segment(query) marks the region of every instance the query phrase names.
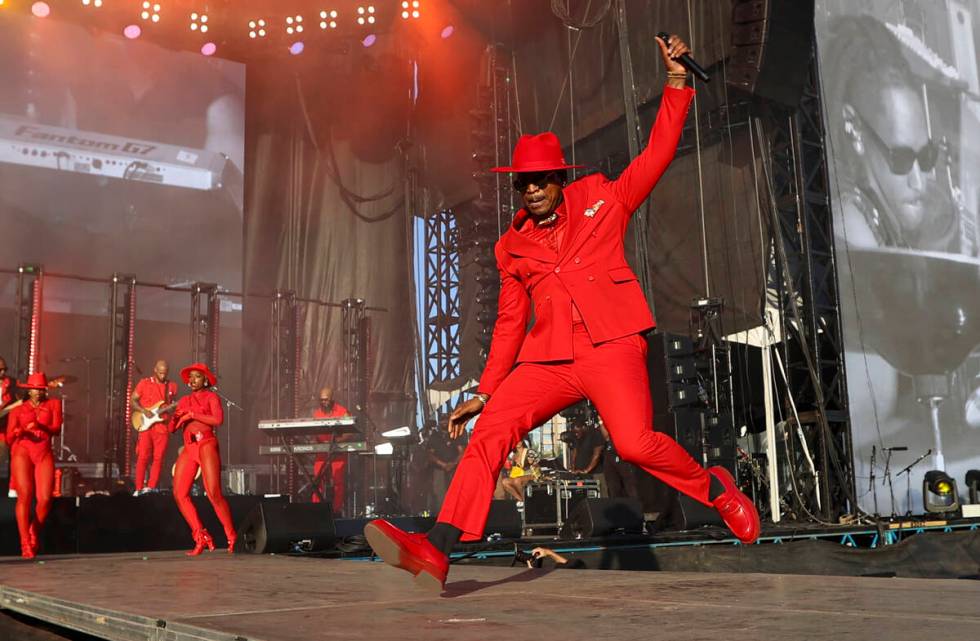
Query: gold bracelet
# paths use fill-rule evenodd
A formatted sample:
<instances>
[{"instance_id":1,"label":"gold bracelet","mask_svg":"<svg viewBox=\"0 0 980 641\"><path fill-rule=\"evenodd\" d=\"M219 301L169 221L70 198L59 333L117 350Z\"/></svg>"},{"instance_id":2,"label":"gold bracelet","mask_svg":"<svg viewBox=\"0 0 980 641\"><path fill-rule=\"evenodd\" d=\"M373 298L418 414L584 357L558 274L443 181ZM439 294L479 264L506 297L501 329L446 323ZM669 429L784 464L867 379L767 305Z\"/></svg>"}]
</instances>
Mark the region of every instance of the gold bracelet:
<instances>
[{"instance_id":1,"label":"gold bracelet","mask_svg":"<svg viewBox=\"0 0 980 641\"><path fill-rule=\"evenodd\" d=\"M667 77L677 79L687 79L689 73L685 72L667 72Z\"/></svg>"}]
</instances>

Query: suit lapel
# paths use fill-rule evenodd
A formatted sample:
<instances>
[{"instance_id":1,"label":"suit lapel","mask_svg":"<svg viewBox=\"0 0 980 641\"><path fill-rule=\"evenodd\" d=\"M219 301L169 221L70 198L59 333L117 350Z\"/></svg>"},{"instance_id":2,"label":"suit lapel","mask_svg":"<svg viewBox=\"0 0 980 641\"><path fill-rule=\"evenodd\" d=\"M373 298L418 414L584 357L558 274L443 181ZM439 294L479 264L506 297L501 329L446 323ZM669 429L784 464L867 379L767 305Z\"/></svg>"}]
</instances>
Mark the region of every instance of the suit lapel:
<instances>
[{"instance_id":1,"label":"suit lapel","mask_svg":"<svg viewBox=\"0 0 980 641\"><path fill-rule=\"evenodd\" d=\"M561 253L562 257L576 253L586 241L597 225L611 208L611 202L609 198L603 199L595 194L594 190L584 189L566 189L566 210L569 216L569 233L568 237L563 245Z\"/></svg>"},{"instance_id":2,"label":"suit lapel","mask_svg":"<svg viewBox=\"0 0 980 641\"><path fill-rule=\"evenodd\" d=\"M514 222L501 239L501 246L508 252L514 255L535 258L545 262L556 263L559 256L550 248L543 244L529 238L518 231L519 227L526 219L526 212L522 209L515 217Z\"/></svg>"}]
</instances>

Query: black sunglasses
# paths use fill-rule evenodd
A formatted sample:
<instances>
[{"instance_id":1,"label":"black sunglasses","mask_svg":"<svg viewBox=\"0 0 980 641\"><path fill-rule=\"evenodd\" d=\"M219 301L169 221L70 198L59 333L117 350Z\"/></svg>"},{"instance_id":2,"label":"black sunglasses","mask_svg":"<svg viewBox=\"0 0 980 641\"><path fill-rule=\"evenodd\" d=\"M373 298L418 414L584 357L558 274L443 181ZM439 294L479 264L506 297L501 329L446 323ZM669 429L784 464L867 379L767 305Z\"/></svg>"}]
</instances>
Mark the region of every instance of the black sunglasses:
<instances>
[{"instance_id":1,"label":"black sunglasses","mask_svg":"<svg viewBox=\"0 0 980 641\"><path fill-rule=\"evenodd\" d=\"M858 117L861 121L865 130L869 132L871 136L883 151L891 172L895 175L907 175L912 169L917 160L920 170L928 173L935 167L939 151L935 142L931 140L917 151L907 146L889 146L866 120L859 115Z\"/></svg>"},{"instance_id":2,"label":"black sunglasses","mask_svg":"<svg viewBox=\"0 0 980 641\"><path fill-rule=\"evenodd\" d=\"M520 193L524 193L530 185L534 185L538 187L542 187L553 182L558 183L557 171L548 171L546 172L520 173L513 179L513 186L516 191Z\"/></svg>"}]
</instances>

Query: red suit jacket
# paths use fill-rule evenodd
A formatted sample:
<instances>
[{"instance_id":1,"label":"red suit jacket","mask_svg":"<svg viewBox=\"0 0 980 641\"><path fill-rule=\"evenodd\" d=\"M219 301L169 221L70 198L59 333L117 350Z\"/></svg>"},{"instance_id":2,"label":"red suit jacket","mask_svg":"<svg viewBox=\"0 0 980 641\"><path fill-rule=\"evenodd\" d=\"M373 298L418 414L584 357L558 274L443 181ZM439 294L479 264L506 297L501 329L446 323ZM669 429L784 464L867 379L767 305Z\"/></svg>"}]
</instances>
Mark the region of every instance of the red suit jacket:
<instances>
[{"instance_id":1,"label":"red suit jacket","mask_svg":"<svg viewBox=\"0 0 980 641\"><path fill-rule=\"evenodd\" d=\"M572 361L572 304L578 309L594 344L649 330L656 325L637 278L625 259L623 242L630 216L645 200L673 158L694 91L666 87L647 146L614 181L596 173L569 184L563 191L568 227L559 253L519 232L529 214L522 208L516 215L513 223L496 244L495 253L501 281L497 319L487 362L478 390L491 395L518 362ZM526 331L532 309L534 314L534 327Z\"/></svg>"}]
</instances>

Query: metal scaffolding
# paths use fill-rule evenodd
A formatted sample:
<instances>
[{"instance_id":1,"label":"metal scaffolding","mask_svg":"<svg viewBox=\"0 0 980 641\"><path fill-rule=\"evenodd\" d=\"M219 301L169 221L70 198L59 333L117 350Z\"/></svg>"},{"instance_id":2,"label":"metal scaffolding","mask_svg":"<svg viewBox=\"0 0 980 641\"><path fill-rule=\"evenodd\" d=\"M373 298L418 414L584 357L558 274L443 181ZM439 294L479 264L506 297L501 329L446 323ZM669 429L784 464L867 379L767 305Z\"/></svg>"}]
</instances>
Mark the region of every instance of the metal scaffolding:
<instances>
[{"instance_id":1,"label":"metal scaffolding","mask_svg":"<svg viewBox=\"0 0 980 641\"><path fill-rule=\"evenodd\" d=\"M369 329L369 320L365 312L365 300L357 298L350 298L342 301L343 376L345 396L344 400L353 414L360 415L366 412L368 397L369 371L368 363Z\"/></svg>"},{"instance_id":2,"label":"metal scaffolding","mask_svg":"<svg viewBox=\"0 0 980 641\"><path fill-rule=\"evenodd\" d=\"M425 317L424 338L426 387L454 381L461 375L460 351L461 347L460 306L460 263L456 217L452 210L443 210L425 218Z\"/></svg>"},{"instance_id":3,"label":"metal scaffolding","mask_svg":"<svg viewBox=\"0 0 980 641\"><path fill-rule=\"evenodd\" d=\"M295 292L291 290L276 290L273 295L272 304L271 342L272 346L271 373L272 396L271 401L270 416L276 418L293 418L298 416L299 406L299 366L300 332L299 315Z\"/></svg>"},{"instance_id":4,"label":"metal scaffolding","mask_svg":"<svg viewBox=\"0 0 980 641\"><path fill-rule=\"evenodd\" d=\"M772 106L759 124L765 133L768 150L767 175L771 190L773 222L774 257L781 276L778 280L783 342L782 350L789 394L795 403L803 433L812 434L817 443L818 503L822 519L831 520L857 509L855 490L834 243L818 76L814 61L799 110L791 112Z\"/></svg>"},{"instance_id":5,"label":"metal scaffolding","mask_svg":"<svg viewBox=\"0 0 980 641\"><path fill-rule=\"evenodd\" d=\"M217 284L197 282L191 287L191 354L192 362L200 362L206 364L216 376L218 372L218 345L220 301Z\"/></svg>"},{"instance_id":6,"label":"metal scaffolding","mask_svg":"<svg viewBox=\"0 0 980 641\"><path fill-rule=\"evenodd\" d=\"M43 306L43 270L41 266L25 264L18 267L17 284L17 329L13 371L20 380L24 380L29 374L36 372L40 347L41 317Z\"/></svg>"},{"instance_id":7,"label":"metal scaffolding","mask_svg":"<svg viewBox=\"0 0 980 641\"><path fill-rule=\"evenodd\" d=\"M107 483L112 478L114 466L118 469L120 476L127 477L131 475L133 445L133 431L129 426L129 418L131 411L131 396L133 388L136 303L136 279L133 275L114 274L109 287L109 329L106 358L107 367L106 380L107 385L105 447L103 477Z\"/></svg>"}]
</instances>

